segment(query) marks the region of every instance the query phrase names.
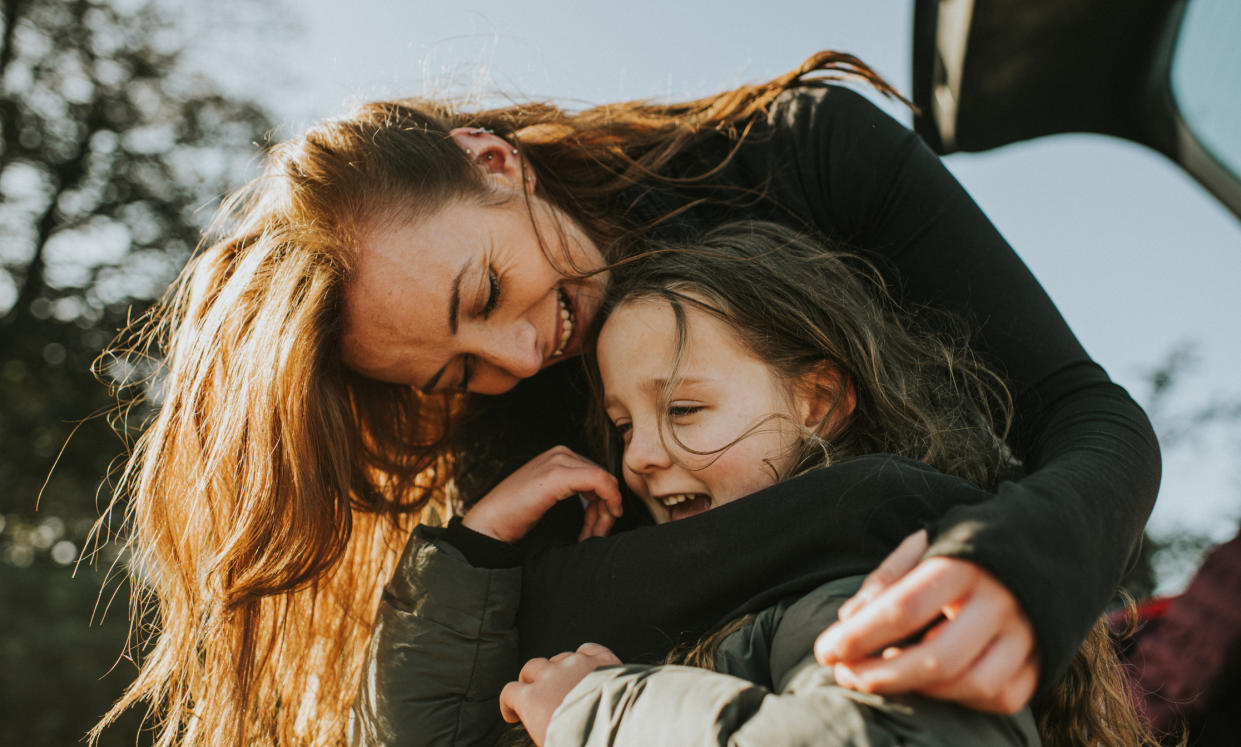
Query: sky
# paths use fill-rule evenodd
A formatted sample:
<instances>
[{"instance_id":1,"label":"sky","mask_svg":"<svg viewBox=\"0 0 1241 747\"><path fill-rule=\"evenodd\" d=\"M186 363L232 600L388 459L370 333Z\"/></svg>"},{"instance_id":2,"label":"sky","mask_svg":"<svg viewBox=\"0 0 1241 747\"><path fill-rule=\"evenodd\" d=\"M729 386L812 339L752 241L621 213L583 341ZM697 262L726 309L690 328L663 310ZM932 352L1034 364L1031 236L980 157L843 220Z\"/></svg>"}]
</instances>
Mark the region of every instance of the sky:
<instances>
[{"instance_id":1,"label":"sky","mask_svg":"<svg viewBox=\"0 0 1241 747\"><path fill-rule=\"evenodd\" d=\"M286 134L345 110L351 102L410 95L487 95L499 92L515 98L553 98L569 106L636 98L678 99L697 96L780 75L818 49L833 48L858 54L905 93L910 91L911 0L765 0L761 3L561 0L425 2L299 0L285 16L269 9L263 19L280 21L272 31L255 32L243 17L221 15L228 5L202 4L185 9L193 23L202 24L200 64L228 87L268 103ZM1162 156L1122 141L1094 135L1063 135L1006 147L990 153L953 155L946 162L1044 285L1088 351L1141 402L1148 397L1147 373L1176 349L1190 345L1197 364L1184 374L1168 411L1182 414L1215 400L1241 400L1241 293L1241 222ZM1183 528L1226 540L1236 531L1241 505L1241 428L1212 428L1165 446L1164 481L1150 528L1157 534ZM887 111L908 123L909 116L893 105Z\"/></svg>"}]
</instances>

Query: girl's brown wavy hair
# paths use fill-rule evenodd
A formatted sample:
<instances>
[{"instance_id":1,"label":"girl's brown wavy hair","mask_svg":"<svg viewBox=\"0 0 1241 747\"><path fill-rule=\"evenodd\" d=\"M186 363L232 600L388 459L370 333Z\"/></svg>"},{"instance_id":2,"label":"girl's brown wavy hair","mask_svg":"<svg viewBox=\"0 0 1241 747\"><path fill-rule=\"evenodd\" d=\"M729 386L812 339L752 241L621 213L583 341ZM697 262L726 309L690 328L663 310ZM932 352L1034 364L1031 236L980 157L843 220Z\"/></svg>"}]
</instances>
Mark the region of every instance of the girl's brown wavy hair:
<instances>
[{"instance_id":1,"label":"girl's brown wavy hair","mask_svg":"<svg viewBox=\"0 0 1241 747\"><path fill-rule=\"evenodd\" d=\"M966 345L929 332L930 325L898 312L879 273L860 256L828 249L825 244L779 224L763 221L740 221L719 226L687 244L655 246L647 255L618 267L591 332L596 336L612 310L623 304L647 299L669 304L675 315L678 354L660 397L665 414L689 338L686 309L692 308L721 320L753 356L770 367L789 388L819 377L825 389L812 394L838 406L847 387L854 392L856 405L830 434L805 433L805 446L791 473L774 477L783 479L806 470L868 454L889 453L911 458L979 485L995 486L1003 476L1017 476L1016 465L1002 445L1011 419L1011 398L1001 379L976 360ZM610 425L595 396L591 419L597 442L603 442ZM593 349L586 354L596 394L602 394ZM613 438L607 459L614 467L620 460L620 445ZM664 438L676 439L675 429L666 415L661 430ZM937 328L953 328L951 320L939 318ZM714 456L731 445L696 454ZM836 376L814 377L826 368Z\"/></svg>"},{"instance_id":2,"label":"girl's brown wavy hair","mask_svg":"<svg viewBox=\"0 0 1241 747\"><path fill-rule=\"evenodd\" d=\"M512 143L537 176L537 195L577 221L612 260L630 254L647 226L631 226L618 208L618 193L643 182L706 183L731 157L700 173L674 180L661 174L671 160L704 137L725 135L738 145L780 92L813 80L852 79L896 95L876 74L851 55L824 51L774 80L683 103L627 102L571 112L546 103L525 103L481 111L462 111L445 102L413 99L370 103L271 149L263 175L225 202L203 245L159 305L125 332L110 354L126 360L122 369L155 373L121 381L126 407L144 398L158 406L129 456L108 510L97 526L97 542L107 542L112 515L121 516L134 602L132 614L140 659L136 680L91 734L94 739L123 710L144 702L150 710L156 744L333 744L342 740L379 594L411 529L423 511L449 505L465 398L365 380L340 365L340 300L356 251L359 227L379 218L428 216L452 200L486 199L488 186L449 132L456 127L486 127Z\"/></svg>"},{"instance_id":3,"label":"girl's brown wavy hair","mask_svg":"<svg viewBox=\"0 0 1241 747\"><path fill-rule=\"evenodd\" d=\"M660 412L668 413L679 364L689 342L686 308L696 309L721 320L752 355L766 364L790 387L827 365L850 384L857 400L852 412L829 434L806 433L805 447L791 472L776 479L868 454L891 453L909 457L990 490L1020 472L1003 443L1011 419L1012 401L1001 379L976 360L965 341L930 332L956 326L941 317L933 326L898 308L877 271L866 261L775 223L742 220L716 228L688 244L653 247L649 254L618 269L594 325L595 337L611 312L624 303L652 300L668 304L675 313L678 351L661 396ZM1129 683L1106 625L1101 619L1090 632L1061 680L1034 704L1040 735L1046 747L1097 745L1101 747L1153 747L1159 743L1135 708ZM693 646L673 651L667 662L715 669L715 653L721 642L751 618L731 621ZM591 417L596 436L615 466L622 450L604 413L596 365L590 365L596 395ZM676 440L674 424L665 416L661 436ZM839 403L840 386L817 394ZM730 447L734 441L710 452L693 452L710 456Z\"/></svg>"}]
</instances>

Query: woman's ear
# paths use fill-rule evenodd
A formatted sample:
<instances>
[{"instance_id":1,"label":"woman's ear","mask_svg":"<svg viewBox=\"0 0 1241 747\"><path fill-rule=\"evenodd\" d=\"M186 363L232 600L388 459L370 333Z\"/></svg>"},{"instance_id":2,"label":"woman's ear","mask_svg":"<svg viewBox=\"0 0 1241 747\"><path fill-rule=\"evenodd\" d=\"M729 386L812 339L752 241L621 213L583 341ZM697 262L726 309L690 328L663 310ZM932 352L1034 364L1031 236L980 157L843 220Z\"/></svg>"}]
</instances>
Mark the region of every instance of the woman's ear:
<instances>
[{"instance_id":1,"label":"woman's ear","mask_svg":"<svg viewBox=\"0 0 1241 747\"><path fill-rule=\"evenodd\" d=\"M799 379L797 386L798 404L803 426L828 439L847 424L856 406L856 392L850 378L836 367L825 363Z\"/></svg>"},{"instance_id":2,"label":"woman's ear","mask_svg":"<svg viewBox=\"0 0 1241 747\"><path fill-rule=\"evenodd\" d=\"M450 130L450 135L457 146L461 148L482 171L489 181L514 190L518 189L530 192L534 185L534 177L527 168L517 149L507 141L484 128L461 127Z\"/></svg>"}]
</instances>

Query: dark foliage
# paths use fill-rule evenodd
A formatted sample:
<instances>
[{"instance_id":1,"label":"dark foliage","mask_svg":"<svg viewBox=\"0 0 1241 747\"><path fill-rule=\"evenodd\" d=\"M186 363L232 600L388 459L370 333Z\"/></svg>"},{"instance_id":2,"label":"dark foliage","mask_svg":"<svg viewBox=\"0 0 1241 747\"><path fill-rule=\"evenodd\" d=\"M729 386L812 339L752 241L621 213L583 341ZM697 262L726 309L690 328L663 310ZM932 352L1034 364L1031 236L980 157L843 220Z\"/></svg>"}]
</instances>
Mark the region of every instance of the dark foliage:
<instances>
[{"instance_id":1,"label":"dark foliage","mask_svg":"<svg viewBox=\"0 0 1241 747\"><path fill-rule=\"evenodd\" d=\"M108 484L99 485L124 448L101 414L116 405L107 385L90 374L91 364L128 318L141 313L161 292L192 251L219 194L243 180L270 125L260 106L228 97L209 80L186 69L183 50L193 41L159 5L140 2L111 3L100 0L0 0L0 319L0 543L0 720L0 744L74 744L119 694L134 672L125 649L129 597L113 547L106 547L71 576L91 526L110 497ZM104 743L135 744L139 719L134 715L109 732Z\"/></svg>"}]
</instances>

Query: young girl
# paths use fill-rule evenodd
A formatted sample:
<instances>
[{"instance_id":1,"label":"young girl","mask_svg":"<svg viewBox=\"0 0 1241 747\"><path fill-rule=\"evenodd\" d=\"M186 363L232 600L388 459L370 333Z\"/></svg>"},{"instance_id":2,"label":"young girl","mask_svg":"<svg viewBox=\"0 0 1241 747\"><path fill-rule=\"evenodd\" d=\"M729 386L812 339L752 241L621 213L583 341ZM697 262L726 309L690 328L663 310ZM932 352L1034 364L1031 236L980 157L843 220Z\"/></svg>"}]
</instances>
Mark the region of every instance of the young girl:
<instances>
[{"instance_id":1,"label":"young girl","mask_svg":"<svg viewBox=\"0 0 1241 747\"><path fill-rule=\"evenodd\" d=\"M772 224L748 222L717 228L691 249L663 252L619 270L603 310L593 360L624 481L660 524L690 519L709 510L732 511L734 502L777 482L851 459L887 460L910 481L950 481L960 478L990 490L1013 464L1001 444L1008 406L1002 385L960 348L910 331L888 303L880 281L864 265ZM576 653L531 660L500 696L506 721L521 720L538 744L715 744L731 739L764 744L1039 744L1039 736L1029 709L1007 718L919 696L885 698L845 689L813 657L812 644L863 580L857 575L833 579L726 625L681 659L717 672L674 666L620 665L607 647L586 643ZM1088 643L1096 681L1074 672L1059 693L1078 688L1077 700L1047 712L1041 726L1048 744L1144 745L1146 736L1130 708L1102 638ZM710 574L710 567L669 569L669 573ZM495 527L505 517L480 504ZM520 507L502 506L519 523Z\"/></svg>"}]
</instances>

